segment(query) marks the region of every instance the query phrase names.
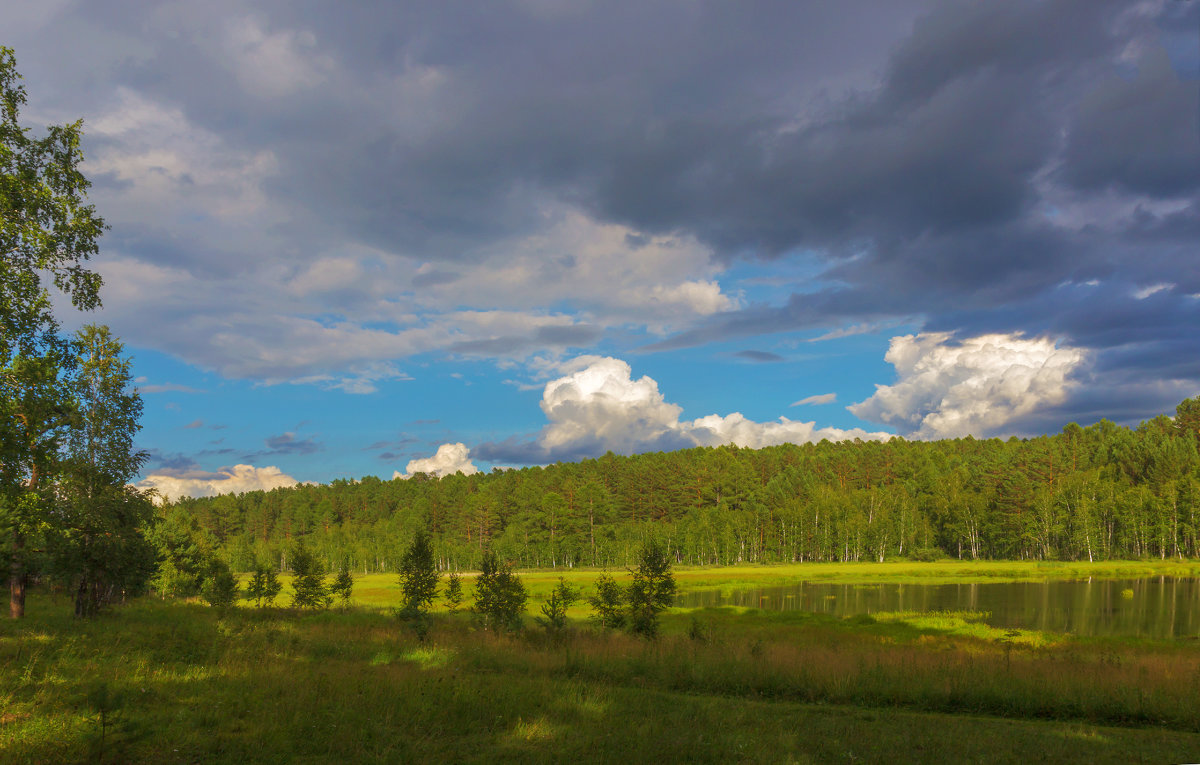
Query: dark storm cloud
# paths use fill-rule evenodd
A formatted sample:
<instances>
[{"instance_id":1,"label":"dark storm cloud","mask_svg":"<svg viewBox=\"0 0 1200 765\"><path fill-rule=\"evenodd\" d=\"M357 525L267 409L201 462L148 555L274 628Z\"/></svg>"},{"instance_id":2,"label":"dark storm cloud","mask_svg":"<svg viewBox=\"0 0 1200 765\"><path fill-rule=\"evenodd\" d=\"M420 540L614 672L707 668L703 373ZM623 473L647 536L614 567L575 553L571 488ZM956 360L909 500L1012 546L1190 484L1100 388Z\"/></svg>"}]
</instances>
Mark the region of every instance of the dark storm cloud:
<instances>
[{"instance_id":1,"label":"dark storm cloud","mask_svg":"<svg viewBox=\"0 0 1200 765\"><path fill-rule=\"evenodd\" d=\"M1108 188L1160 197L1194 194L1200 187L1200 93L1195 82L1183 81L1171 66L1165 50L1157 50L1148 55L1136 75L1128 78L1115 78L1099 87L1080 104L1064 157L1063 177L1076 188L1096 190Z\"/></svg>"}]
</instances>

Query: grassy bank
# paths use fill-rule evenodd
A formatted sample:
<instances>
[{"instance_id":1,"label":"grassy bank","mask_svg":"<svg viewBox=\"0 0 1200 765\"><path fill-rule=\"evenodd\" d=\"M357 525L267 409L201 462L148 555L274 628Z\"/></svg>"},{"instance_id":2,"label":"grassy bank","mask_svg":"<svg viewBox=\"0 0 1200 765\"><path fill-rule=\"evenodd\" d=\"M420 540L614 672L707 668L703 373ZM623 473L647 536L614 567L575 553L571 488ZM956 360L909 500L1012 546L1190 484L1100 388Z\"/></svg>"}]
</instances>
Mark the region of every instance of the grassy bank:
<instances>
[{"instance_id":1,"label":"grassy bank","mask_svg":"<svg viewBox=\"0 0 1200 765\"><path fill-rule=\"evenodd\" d=\"M845 620L800 613L774 613L730 608L668 613L659 643L578 627L567 641L550 641L534 627L518 638L473 631L465 614L439 616L429 642L421 643L382 608L301 615L282 610L238 609L224 614L197 604L144 600L88 623L71 620L69 603L35 596L27 621L0 623L0 760L7 762L218 762L577 761L817 762L834 761L1186 761L1200 753L1200 711L1194 703L1200 656L1191 642L1086 641L1037 633L1003 633L979 624L971 614L896 615Z\"/></svg>"}]
</instances>

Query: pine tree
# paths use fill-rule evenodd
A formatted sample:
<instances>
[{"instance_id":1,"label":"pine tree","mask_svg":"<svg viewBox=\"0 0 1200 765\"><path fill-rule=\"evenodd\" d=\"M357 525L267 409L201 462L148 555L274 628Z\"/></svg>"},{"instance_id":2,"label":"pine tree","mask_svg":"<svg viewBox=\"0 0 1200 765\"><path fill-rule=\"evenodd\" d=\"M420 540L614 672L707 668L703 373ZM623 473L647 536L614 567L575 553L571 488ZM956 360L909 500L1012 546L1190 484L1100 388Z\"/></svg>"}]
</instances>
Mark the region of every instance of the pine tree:
<instances>
[{"instance_id":1,"label":"pine tree","mask_svg":"<svg viewBox=\"0 0 1200 765\"><path fill-rule=\"evenodd\" d=\"M303 542L298 542L291 552L290 562L294 577L293 586L294 592L292 607L303 609L323 609L328 608L333 598L329 595L325 579L326 570L324 563L317 558L304 546Z\"/></svg>"},{"instance_id":2,"label":"pine tree","mask_svg":"<svg viewBox=\"0 0 1200 765\"><path fill-rule=\"evenodd\" d=\"M631 632L646 638L655 638L658 634L658 615L673 603L677 588L671 569L671 564L665 549L655 541L649 541L640 551L638 568L632 571L633 577L627 591L628 605L628 624Z\"/></svg>"},{"instance_id":3,"label":"pine tree","mask_svg":"<svg viewBox=\"0 0 1200 765\"><path fill-rule=\"evenodd\" d=\"M333 584L330 590L332 595L339 597L343 608L348 607L351 599L354 584L354 580L349 570L349 562L343 561Z\"/></svg>"},{"instance_id":4,"label":"pine tree","mask_svg":"<svg viewBox=\"0 0 1200 765\"><path fill-rule=\"evenodd\" d=\"M278 579L276 569L268 563L256 562L251 579L247 586L247 597L254 602L257 607L272 606L275 599L281 590L282 586Z\"/></svg>"},{"instance_id":5,"label":"pine tree","mask_svg":"<svg viewBox=\"0 0 1200 765\"><path fill-rule=\"evenodd\" d=\"M427 613L436 594L439 577L434 560L431 541L427 532L421 531L414 538L402 557L399 569L399 580L402 596L402 611L415 614Z\"/></svg>"},{"instance_id":6,"label":"pine tree","mask_svg":"<svg viewBox=\"0 0 1200 765\"><path fill-rule=\"evenodd\" d=\"M528 595L524 585L507 564L502 564L493 551L487 551L481 563L481 572L475 582L475 599L473 610L476 618L482 626L497 632L502 630L519 631L522 627L522 618Z\"/></svg>"},{"instance_id":7,"label":"pine tree","mask_svg":"<svg viewBox=\"0 0 1200 765\"><path fill-rule=\"evenodd\" d=\"M456 571L450 573L447 578L447 582L444 595L448 612L454 614L460 608L463 598L462 580L460 575Z\"/></svg>"},{"instance_id":8,"label":"pine tree","mask_svg":"<svg viewBox=\"0 0 1200 765\"><path fill-rule=\"evenodd\" d=\"M235 605L239 592L239 588L235 577L227 565L222 561L214 559L201 589L201 596L211 606L219 608L227 608Z\"/></svg>"},{"instance_id":9,"label":"pine tree","mask_svg":"<svg viewBox=\"0 0 1200 765\"><path fill-rule=\"evenodd\" d=\"M541 609L543 616L535 618L538 623L545 628L547 632L553 635L557 635L563 632L567 626L567 611L579 598L579 593L577 589L567 584L564 578L560 576L559 582L552 591L548 601L542 605Z\"/></svg>"},{"instance_id":10,"label":"pine tree","mask_svg":"<svg viewBox=\"0 0 1200 765\"><path fill-rule=\"evenodd\" d=\"M596 594L588 600L594 612L591 618L605 628L612 629L620 629L626 624L626 615L625 590L610 574L602 574L596 581Z\"/></svg>"}]
</instances>

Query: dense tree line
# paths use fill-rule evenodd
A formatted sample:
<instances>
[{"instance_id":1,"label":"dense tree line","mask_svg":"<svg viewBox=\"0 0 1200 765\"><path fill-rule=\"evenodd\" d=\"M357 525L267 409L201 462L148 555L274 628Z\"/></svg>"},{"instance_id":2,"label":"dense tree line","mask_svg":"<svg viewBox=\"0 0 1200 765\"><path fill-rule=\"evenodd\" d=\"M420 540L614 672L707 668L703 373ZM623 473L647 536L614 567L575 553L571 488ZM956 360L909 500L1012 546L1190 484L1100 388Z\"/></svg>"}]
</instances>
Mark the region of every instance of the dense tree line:
<instances>
[{"instance_id":1,"label":"dense tree line","mask_svg":"<svg viewBox=\"0 0 1200 765\"><path fill-rule=\"evenodd\" d=\"M676 563L701 564L883 560L899 557L1090 560L1200 556L1200 398L1181 402L1174 418L1160 416L1131 429L1103 421L1085 428L1072 423L1056 435L1025 439L852 442L776 446L757 450L728 446L629 456L605 455L597 459L473 475L426 476L386 481L374 477L176 502L162 509L162 524L193 527L210 548L237 570L251 570L257 560L268 560L287 570L287 549L299 538L332 565L345 561L362 572L393 572L416 532L428 531L438 567L451 570L475 567L487 549L522 567L629 566L646 540L658 540Z\"/></svg>"}]
</instances>

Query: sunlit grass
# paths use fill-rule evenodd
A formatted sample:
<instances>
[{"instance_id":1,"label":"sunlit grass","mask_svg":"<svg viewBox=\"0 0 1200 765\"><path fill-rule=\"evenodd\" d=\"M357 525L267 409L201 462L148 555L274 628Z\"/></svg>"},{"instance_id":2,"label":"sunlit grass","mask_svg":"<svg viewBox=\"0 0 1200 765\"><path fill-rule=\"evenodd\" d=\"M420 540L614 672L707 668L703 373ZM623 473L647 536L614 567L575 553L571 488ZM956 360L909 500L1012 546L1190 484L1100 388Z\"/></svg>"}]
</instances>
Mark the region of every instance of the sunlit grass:
<instances>
[{"instance_id":1,"label":"sunlit grass","mask_svg":"<svg viewBox=\"0 0 1200 765\"><path fill-rule=\"evenodd\" d=\"M391 613L399 592L392 576L360 577L363 605L313 614L245 607L223 612L198 604L145 599L88 623L70 619L70 603L34 592L25 622L0 621L0 762L117 762L680 761L711 762L898 761L1188 761L1200 750L1200 709L1194 702L1200 682L1200 653L1193 642L1089 638L988 627L981 612L897 612L847 618L749 608L671 609L663 618L663 638L653 643L588 627L586 604L573 609L574 626L565 640L551 640L531 622L523 637L474 630L468 614L437 613L428 640L422 642ZM559 578L555 571L523 574L532 593L530 616ZM95 690L111 690L113 722L101 748ZM683 581L716 581L717 571L678 571ZM567 581L586 588L599 572L568 572ZM733 573L738 582L756 573L753 567Z\"/></svg>"}]
</instances>

